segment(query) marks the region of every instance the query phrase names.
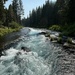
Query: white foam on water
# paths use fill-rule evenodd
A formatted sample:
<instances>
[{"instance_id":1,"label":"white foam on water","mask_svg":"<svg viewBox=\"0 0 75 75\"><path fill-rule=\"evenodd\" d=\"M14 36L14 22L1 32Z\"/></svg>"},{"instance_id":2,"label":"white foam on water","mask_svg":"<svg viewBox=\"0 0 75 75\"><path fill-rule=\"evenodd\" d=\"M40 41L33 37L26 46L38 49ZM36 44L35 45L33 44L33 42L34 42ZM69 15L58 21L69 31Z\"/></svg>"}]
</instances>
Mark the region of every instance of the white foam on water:
<instances>
[{"instance_id":1,"label":"white foam on water","mask_svg":"<svg viewBox=\"0 0 75 75\"><path fill-rule=\"evenodd\" d=\"M52 46L49 41L50 40L46 40L46 37L43 35L36 36L38 35L34 36L28 36L30 37L23 36L18 40L20 40L16 46L14 50L14 48L11 48L7 50L4 52L4 56L1 56L0 59L0 75L50 75L55 75L55 73L53 74L52 67L53 62L57 63L55 62L56 58L56 55L58 55L53 53L58 50L58 48L56 49L53 44ZM37 30L30 28L31 31L30 31L29 35L34 34L36 34L43 31L40 30ZM32 51L28 52L21 50L21 47L26 47L30 49ZM50 72L52 71L52 73Z\"/></svg>"},{"instance_id":2,"label":"white foam on water","mask_svg":"<svg viewBox=\"0 0 75 75\"><path fill-rule=\"evenodd\" d=\"M9 60L13 58L16 54L16 53L19 51L12 48L11 48L9 49L5 52L5 56L1 56L0 60Z\"/></svg>"},{"instance_id":3,"label":"white foam on water","mask_svg":"<svg viewBox=\"0 0 75 75\"><path fill-rule=\"evenodd\" d=\"M39 33L43 31L42 30L38 30L31 28L29 28L31 32L30 31L29 35L34 35Z\"/></svg>"},{"instance_id":4,"label":"white foam on water","mask_svg":"<svg viewBox=\"0 0 75 75\"><path fill-rule=\"evenodd\" d=\"M49 69L49 67L48 66L44 64L44 60L41 56L41 58L39 58L37 53L36 52L32 52L31 50L31 52L27 52L21 51L14 49L10 49L5 52L7 54L5 56L1 56L0 61L0 75L6 75L4 74L9 75L20 75L18 74L27 75L44 75L48 73ZM20 54L17 53L21 52L20 53Z\"/></svg>"}]
</instances>

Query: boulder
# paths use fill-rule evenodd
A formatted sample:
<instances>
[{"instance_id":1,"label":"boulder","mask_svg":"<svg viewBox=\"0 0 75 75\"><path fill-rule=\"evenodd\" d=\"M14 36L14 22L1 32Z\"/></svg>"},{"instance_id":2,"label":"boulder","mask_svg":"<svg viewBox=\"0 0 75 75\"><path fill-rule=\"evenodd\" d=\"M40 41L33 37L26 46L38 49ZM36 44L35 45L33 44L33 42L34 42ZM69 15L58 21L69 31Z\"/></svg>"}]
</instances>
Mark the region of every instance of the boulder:
<instances>
[{"instance_id":1,"label":"boulder","mask_svg":"<svg viewBox=\"0 0 75 75\"><path fill-rule=\"evenodd\" d=\"M72 44L74 44L75 46L75 40L72 40Z\"/></svg>"},{"instance_id":2,"label":"boulder","mask_svg":"<svg viewBox=\"0 0 75 75\"><path fill-rule=\"evenodd\" d=\"M66 48L75 48L75 45L71 44L70 44L66 42L66 43L63 44L63 47Z\"/></svg>"},{"instance_id":3,"label":"boulder","mask_svg":"<svg viewBox=\"0 0 75 75\"><path fill-rule=\"evenodd\" d=\"M66 43L63 44L63 47L67 48L71 47L68 45L70 44L66 42Z\"/></svg>"},{"instance_id":4,"label":"boulder","mask_svg":"<svg viewBox=\"0 0 75 75\"><path fill-rule=\"evenodd\" d=\"M58 37L52 34L51 36L50 34L50 40L52 41L57 42L58 38Z\"/></svg>"},{"instance_id":5,"label":"boulder","mask_svg":"<svg viewBox=\"0 0 75 75\"><path fill-rule=\"evenodd\" d=\"M30 52L30 49L26 47L21 47L21 50L28 52Z\"/></svg>"},{"instance_id":6,"label":"boulder","mask_svg":"<svg viewBox=\"0 0 75 75\"><path fill-rule=\"evenodd\" d=\"M45 37L50 37L50 33L47 32L45 35Z\"/></svg>"},{"instance_id":7,"label":"boulder","mask_svg":"<svg viewBox=\"0 0 75 75\"><path fill-rule=\"evenodd\" d=\"M46 35L46 32L40 32L36 35Z\"/></svg>"}]
</instances>

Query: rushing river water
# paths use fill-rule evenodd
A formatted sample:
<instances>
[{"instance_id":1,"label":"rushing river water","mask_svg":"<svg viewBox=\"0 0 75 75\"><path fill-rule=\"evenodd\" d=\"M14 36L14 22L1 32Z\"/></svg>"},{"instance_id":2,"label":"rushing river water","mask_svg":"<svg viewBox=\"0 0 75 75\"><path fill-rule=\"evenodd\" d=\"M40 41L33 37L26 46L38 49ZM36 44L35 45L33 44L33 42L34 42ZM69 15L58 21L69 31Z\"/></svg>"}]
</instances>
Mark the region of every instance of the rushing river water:
<instances>
[{"instance_id":1,"label":"rushing river water","mask_svg":"<svg viewBox=\"0 0 75 75\"><path fill-rule=\"evenodd\" d=\"M20 38L15 41L16 44L10 48L6 50L5 49L4 55L0 57L0 75L57 75L58 66L57 63L58 65L58 60L57 55L58 57L58 52L62 51L61 50L61 47L59 47L50 42L44 35L36 35L41 32L42 32L42 30L38 30L30 28L30 30L29 28L27 33L26 30L24 28L21 30L21 34ZM21 50L21 47L26 47L32 51L29 52L25 52Z\"/></svg>"}]
</instances>

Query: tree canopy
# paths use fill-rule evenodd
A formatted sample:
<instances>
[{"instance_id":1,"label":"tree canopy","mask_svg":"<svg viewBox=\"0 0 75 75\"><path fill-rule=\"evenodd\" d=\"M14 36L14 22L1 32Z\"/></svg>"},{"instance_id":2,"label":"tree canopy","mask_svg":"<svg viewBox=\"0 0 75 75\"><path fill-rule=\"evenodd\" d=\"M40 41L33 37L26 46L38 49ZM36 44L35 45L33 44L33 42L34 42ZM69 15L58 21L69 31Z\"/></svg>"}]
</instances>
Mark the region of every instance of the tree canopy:
<instances>
[{"instance_id":1,"label":"tree canopy","mask_svg":"<svg viewBox=\"0 0 75 75\"><path fill-rule=\"evenodd\" d=\"M22 0L14 0L11 2L13 3L9 5L8 9L6 8L5 8L4 4L9 0L0 0L0 24L1 22L0 27L2 23L3 26L9 26L9 22L10 23L13 21L21 24L21 19L22 15L24 15L23 5L22 4Z\"/></svg>"}]
</instances>

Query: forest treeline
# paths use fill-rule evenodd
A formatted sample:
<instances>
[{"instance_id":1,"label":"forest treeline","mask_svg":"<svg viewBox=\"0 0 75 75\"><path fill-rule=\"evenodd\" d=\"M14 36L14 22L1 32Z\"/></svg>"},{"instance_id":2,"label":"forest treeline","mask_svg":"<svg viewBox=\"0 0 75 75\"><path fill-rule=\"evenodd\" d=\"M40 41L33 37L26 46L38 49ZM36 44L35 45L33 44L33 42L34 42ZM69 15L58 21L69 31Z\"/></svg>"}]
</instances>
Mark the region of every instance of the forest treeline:
<instances>
[{"instance_id":1,"label":"forest treeline","mask_svg":"<svg viewBox=\"0 0 75 75\"><path fill-rule=\"evenodd\" d=\"M61 32L62 30L65 35L69 35L72 36L73 35L74 37L75 33L75 0L57 0L56 2L52 2L48 0L45 2L45 5L44 3L42 7L39 6L38 8L34 9L30 12L29 17L23 19L22 22L24 26L34 27L43 28L50 28L51 26L55 27L56 29L59 25L60 27L60 29L58 28ZM55 25L57 26L52 26L54 25Z\"/></svg>"},{"instance_id":2,"label":"forest treeline","mask_svg":"<svg viewBox=\"0 0 75 75\"><path fill-rule=\"evenodd\" d=\"M9 0L0 0L0 36L2 36L4 31L5 34L8 28L11 28L9 29L11 32L11 29L18 28L20 24L28 27L32 27L45 28L49 28L55 30L62 31L64 35L75 36L75 0L57 0L56 2L52 2L49 0L46 1L45 4L44 3L42 7L40 7L40 6L35 9L34 9L31 11L30 12L29 17L25 18L24 17L21 21L21 17L25 14L24 13L23 7L22 0L12 0L12 3L9 5L8 10L5 6L5 3ZM6 29L1 29L4 28Z\"/></svg>"},{"instance_id":3,"label":"forest treeline","mask_svg":"<svg viewBox=\"0 0 75 75\"><path fill-rule=\"evenodd\" d=\"M22 0L12 0L12 2L8 7L7 9L5 6L6 2L10 1L8 0L0 0L0 36L2 36L10 32L18 30L21 26L20 27L21 22L21 18L24 14L23 5L22 4Z\"/></svg>"},{"instance_id":4,"label":"forest treeline","mask_svg":"<svg viewBox=\"0 0 75 75\"><path fill-rule=\"evenodd\" d=\"M13 21L19 23L21 23L21 17L24 13L23 9L22 0L12 0L12 4L9 5L8 9L4 6L5 4L8 0L0 0L0 26L1 24L5 26L6 26Z\"/></svg>"}]
</instances>

